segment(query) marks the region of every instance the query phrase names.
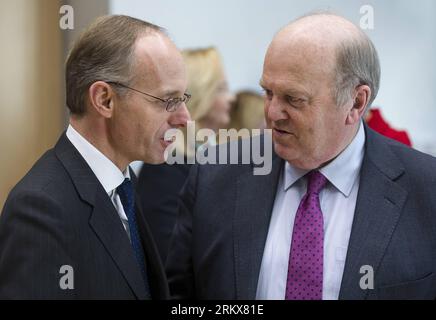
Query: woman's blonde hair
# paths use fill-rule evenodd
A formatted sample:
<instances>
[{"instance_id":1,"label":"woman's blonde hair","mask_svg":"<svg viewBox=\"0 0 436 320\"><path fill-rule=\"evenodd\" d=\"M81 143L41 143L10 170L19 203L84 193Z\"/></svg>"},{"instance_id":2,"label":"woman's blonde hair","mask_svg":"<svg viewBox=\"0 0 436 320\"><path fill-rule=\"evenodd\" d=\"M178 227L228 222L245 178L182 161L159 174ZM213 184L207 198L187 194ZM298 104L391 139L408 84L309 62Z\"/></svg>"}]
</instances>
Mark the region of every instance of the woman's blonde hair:
<instances>
[{"instance_id":1,"label":"woman's blonde hair","mask_svg":"<svg viewBox=\"0 0 436 320\"><path fill-rule=\"evenodd\" d=\"M207 48L193 49L187 49L182 51L182 55L187 69L188 85L188 91L192 96L187 106L191 116L191 120L196 122L195 125L196 131L201 128L198 121L207 116L212 106L219 88L224 78L223 68L220 56L216 48L212 47ZM191 151L190 146L184 141L176 141L176 149L184 153L186 157L190 158L195 157L196 146ZM186 127L183 130L185 138L187 136L186 131Z\"/></svg>"},{"instance_id":2,"label":"woman's blonde hair","mask_svg":"<svg viewBox=\"0 0 436 320\"><path fill-rule=\"evenodd\" d=\"M213 103L217 91L224 78L223 68L220 56L216 48L212 47L207 48L182 50L182 54L186 65L188 78L188 92L193 96L187 105L188 109L191 115L192 120L198 121L207 115Z\"/></svg>"}]
</instances>

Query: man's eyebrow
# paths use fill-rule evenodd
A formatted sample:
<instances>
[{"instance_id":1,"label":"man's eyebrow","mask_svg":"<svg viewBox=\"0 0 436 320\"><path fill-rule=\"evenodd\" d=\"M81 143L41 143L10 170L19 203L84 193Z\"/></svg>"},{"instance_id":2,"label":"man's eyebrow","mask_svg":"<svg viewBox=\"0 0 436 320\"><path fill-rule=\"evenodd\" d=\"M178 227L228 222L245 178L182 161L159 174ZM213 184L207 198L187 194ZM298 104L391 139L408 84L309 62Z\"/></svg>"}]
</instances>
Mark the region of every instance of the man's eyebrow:
<instances>
[{"instance_id":1,"label":"man's eyebrow","mask_svg":"<svg viewBox=\"0 0 436 320\"><path fill-rule=\"evenodd\" d=\"M290 89L283 88L281 92L284 94L287 94L293 96L303 96L307 98L310 98L310 93L303 88L299 86L296 88L288 88ZM262 78L259 81L259 85L264 91L268 90L267 86Z\"/></svg>"},{"instance_id":2,"label":"man's eyebrow","mask_svg":"<svg viewBox=\"0 0 436 320\"><path fill-rule=\"evenodd\" d=\"M181 95L180 91L176 90L170 90L172 91L168 91L164 92L163 97L166 98L170 98L181 97L182 94L183 96L183 92Z\"/></svg>"},{"instance_id":3,"label":"man's eyebrow","mask_svg":"<svg viewBox=\"0 0 436 320\"><path fill-rule=\"evenodd\" d=\"M289 95L296 96L304 96L308 97L309 95L309 93L304 90L296 89L289 89L291 90L286 90Z\"/></svg>"},{"instance_id":4,"label":"man's eyebrow","mask_svg":"<svg viewBox=\"0 0 436 320\"><path fill-rule=\"evenodd\" d=\"M282 92L286 92L287 94L294 95L300 95L309 96L308 92L304 91L306 90L294 89L287 89ZM267 90L266 85L261 81L259 83L260 87L261 87L265 90Z\"/></svg>"}]
</instances>

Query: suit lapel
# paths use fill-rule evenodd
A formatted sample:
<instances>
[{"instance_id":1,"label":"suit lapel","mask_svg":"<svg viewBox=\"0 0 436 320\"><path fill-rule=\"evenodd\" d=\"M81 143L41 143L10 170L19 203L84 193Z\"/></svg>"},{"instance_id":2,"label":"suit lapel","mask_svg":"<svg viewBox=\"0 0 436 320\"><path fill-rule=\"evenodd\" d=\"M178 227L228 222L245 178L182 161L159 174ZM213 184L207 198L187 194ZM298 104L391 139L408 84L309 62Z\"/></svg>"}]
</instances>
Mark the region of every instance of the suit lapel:
<instances>
[{"instance_id":1,"label":"suit lapel","mask_svg":"<svg viewBox=\"0 0 436 320\"><path fill-rule=\"evenodd\" d=\"M365 154L360 175L360 181L355 213L352 228L339 298L344 299L365 299L370 290L360 289L360 281L364 274L360 272L361 267L366 265L373 267L375 285L377 280L377 271L385 251L400 217L401 212L407 197L407 193L400 185L395 182L404 172L404 168L385 142L376 134L372 130L365 127L367 135Z\"/></svg>"},{"instance_id":2,"label":"suit lapel","mask_svg":"<svg viewBox=\"0 0 436 320\"><path fill-rule=\"evenodd\" d=\"M279 176L283 162L280 158L275 155L273 157L272 170L270 174L261 176L254 176L252 171L253 167L246 166L249 170L238 177L235 211L233 221L234 258L235 264L236 288L236 293L237 299L245 299L250 300L255 298L259 273L272 210Z\"/></svg>"},{"instance_id":3,"label":"suit lapel","mask_svg":"<svg viewBox=\"0 0 436 320\"><path fill-rule=\"evenodd\" d=\"M63 165L70 176L81 199L93 207L89 222L91 228L102 243L107 252L112 258L137 298L142 299L146 298L146 295L141 274L133 253L128 237L116 210L99 181L80 154L73 146L64 133L59 140L55 148L56 155Z\"/></svg>"},{"instance_id":4,"label":"suit lapel","mask_svg":"<svg viewBox=\"0 0 436 320\"><path fill-rule=\"evenodd\" d=\"M138 264L135 259L132 248L125 230L117 213L106 193L102 189L102 192L98 192L95 202L93 211L90 220L90 225L116 264L138 299L146 299L146 294L141 273Z\"/></svg>"}]
</instances>

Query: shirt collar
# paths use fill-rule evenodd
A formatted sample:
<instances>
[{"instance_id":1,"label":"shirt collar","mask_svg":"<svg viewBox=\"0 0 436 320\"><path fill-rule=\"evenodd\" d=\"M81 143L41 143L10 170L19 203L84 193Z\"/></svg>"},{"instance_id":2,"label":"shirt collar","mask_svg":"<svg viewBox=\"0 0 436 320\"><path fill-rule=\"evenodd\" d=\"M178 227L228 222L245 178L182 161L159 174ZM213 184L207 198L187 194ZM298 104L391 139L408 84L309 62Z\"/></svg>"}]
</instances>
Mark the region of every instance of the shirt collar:
<instances>
[{"instance_id":1,"label":"shirt collar","mask_svg":"<svg viewBox=\"0 0 436 320\"><path fill-rule=\"evenodd\" d=\"M365 135L363 124L361 122L358 132L351 143L331 162L327 165L319 170L333 185L336 188L347 198L350 194L353 186L357 178L358 178L364 155ZM285 192L289 188L309 171L296 168L285 162L284 179L285 182L284 187Z\"/></svg>"},{"instance_id":2,"label":"shirt collar","mask_svg":"<svg viewBox=\"0 0 436 320\"><path fill-rule=\"evenodd\" d=\"M68 138L87 163L107 193L111 192L119 186L126 178L130 179L129 167L127 167L123 174L118 167L108 158L96 148L81 135L69 124L66 134Z\"/></svg>"}]
</instances>

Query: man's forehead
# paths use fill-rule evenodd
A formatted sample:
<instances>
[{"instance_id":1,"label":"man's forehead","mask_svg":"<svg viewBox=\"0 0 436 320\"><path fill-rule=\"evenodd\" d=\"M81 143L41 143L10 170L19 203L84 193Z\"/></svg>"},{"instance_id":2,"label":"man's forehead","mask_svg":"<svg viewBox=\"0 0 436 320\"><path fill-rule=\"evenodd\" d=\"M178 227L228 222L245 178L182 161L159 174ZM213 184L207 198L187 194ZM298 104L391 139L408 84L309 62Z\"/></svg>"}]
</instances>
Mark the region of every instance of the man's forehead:
<instances>
[{"instance_id":1,"label":"man's forehead","mask_svg":"<svg viewBox=\"0 0 436 320\"><path fill-rule=\"evenodd\" d=\"M289 52L282 55L267 55L260 83L261 86L267 89L273 89L283 93L293 93L308 96L312 96L317 89L317 87L328 83L331 84L333 73L333 67L328 58L323 59L313 58L306 55L293 54Z\"/></svg>"},{"instance_id":2,"label":"man's forehead","mask_svg":"<svg viewBox=\"0 0 436 320\"><path fill-rule=\"evenodd\" d=\"M182 57L179 50L175 46L165 35L155 34L145 36L138 40L135 53L136 62L135 71L137 75L137 81L143 83L148 87L152 89L159 87L159 92L171 94L176 91L182 91L185 89L179 87L185 86L186 78L186 72ZM163 88L164 85L168 87Z\"/></svg>"},{"instance_id":3,"label":"man's forehead","mask_svg":"<svg viewBox=\"0 0 436 320\"><path fill-rule=\"evenodd\" d=\"M175 46L166 36L156 32L154 33L148 34L138 38L135 45L135 55L138 60L144 63L149 64L161 64L168 60L181 60L180 54L178 50Z\"/></svg>"},{"instance_id":4,"label":"man's forehead","mask_svg":"<svg viewBox=\"0 0 436 320\"><path fill-rule=\"evenodd\" d=\"M297 63L302 63L306 61L312 64L314 60L321 60L326 61L326 59L331 60L331 57L335 55L336 51L336 45L325 39L319 39L318 36L305 32L303 33L287 33L276 36L273 40L268 49L266 57L268 59L278 58L290 63L298 59Z\"/></svg>"},{"instance_id":5,"label":"man's forehead","mask_svg":"<svg viewBox=\"0 0 436 320\"><path fill-rule=\"evenodd\" d=\"M181 96L186 91L187 87L187 79L186 74L183 73L171 74L165 71L151 74L149 73L142 75L138 77L138 83L142 86L163 98L168 98L177 96Z\"/></svg>"},{"instance_id":6,"label":"man's forehead","mask_svg":"<svg viewBox=\"0 0 436 320\"><path fill-rule=\"evenodd\" d=\"M325 57L322 55L307 54L289 51L282 54L272 54L266 56L264 66L263 73L265 77L276 78L281 78L285 79L290 78L294 81L300 82L304 82L313 78L318 78L326 75L331 74L334 60L330 57Z\"/></svg>"},{"instance_id":7,"label":"man's forehead","mask_svg":"<svg viewBox=\"0 0 436 320\"><path fill-rule=\"evenodd\" d=\"M324 46L320 44L310 40L297 37L293 39L286 39L283 41L276 41L272 43L267 52L265 59L263 73L275 77L279 77L282 75L290 76L296 81L303 82L324 77L330 77L333 71L336 61L336 52L333 48Z\"/></svg>"}]
</instances>

